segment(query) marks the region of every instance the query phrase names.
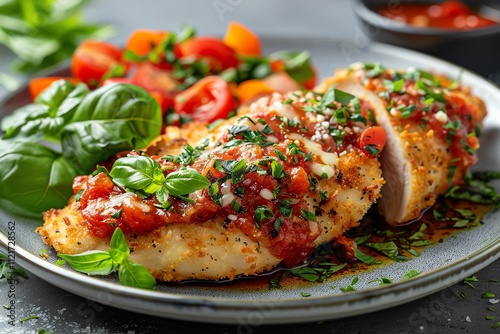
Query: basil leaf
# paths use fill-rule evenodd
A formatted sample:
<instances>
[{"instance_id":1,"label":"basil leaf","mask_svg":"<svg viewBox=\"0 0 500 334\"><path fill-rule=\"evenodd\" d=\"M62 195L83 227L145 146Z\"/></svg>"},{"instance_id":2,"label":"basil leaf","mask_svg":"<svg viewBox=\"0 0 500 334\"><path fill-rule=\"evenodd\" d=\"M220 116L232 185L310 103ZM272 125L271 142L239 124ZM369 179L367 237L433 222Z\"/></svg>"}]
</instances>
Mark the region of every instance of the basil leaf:
<instances>
[{"instance_id":1,"label":"basil leaf","mask_svg":"<svg viewBox=\"0 0 500 334\"><path fill-rule=\"evenodd\" d=\"M91 275L108 275L116 268L111 257L107 252L101 251L88 251L83 253L75 255L63 254L58 254L58 258L59 257L63 259L74 269L81 272Z\"/></svg>"},{"instance_id":2,"label":"basil leaf","mask_svg":"<svg viewBox=\"0 0 500 334\"><path fill-rule=\"evenodd\" d=\"M166 176L165 181L165 186L171 195L176 196L181 196L186 195L201 189L207 188L210 186L210 182L202 175L194 169L186 168L181 168L180 170L171 173Z\"/></svg>"},{"instance_id":3,"label":"basil leaf","mask_svg":"<svg viewBox=\"0 0 500 334\"><path fill-rule=\"evenodd\" d=\"M156 287L156 282L154 278L144 266L137 263L135 263L128 259L125 259L120 265L118 270L119 280L122 285L140 288L154 290Z\"/></svg>"},{"instance_id":4,"label":"basil leaf","mask_svg":"<svg viewBox=\"0 0 500 334\"><path fill-rule=\"evenodd\" d=\"M75 112L69 124L65 126L61 133L62 150L65 157L81 170L81 172L87 173L98 163L121 151L135 149L144 148L160 133L162 124L160 107L151 95L143 89L137 86L128 84L116 84L98 88L86 96Z\"/></svg>"},{"instance_id":5,"label":"basil leaf","mask_svg":"<svg viewBox=\"0 0 500 334\"><path fill-rule=\"evenodd\" d=\"M130 252L129 248L125 239L125 237L121 229L117 228L114 232L111 239L110 244L109 254L114 262L121 264L124 260L128 259Z\"/></svg>"},{"instance_id":6,"label":"basil leaf","mask_svg":"<svg viewBox=\"0 0 500 334\"><path fill-rule=\"evenodd\" d=\"M59 142L61 129L70 121L77 107L89 91L85 84L81 84L75 85L67 80L58 80L53 83L37 97L36 102L18 109L13 113L5 117L2 121L1 129L6 132L2 139L9 139L14 138L19 139L28 138L33 141L44 139L48 139Z\"/></svg>"},{"instance_id":7,"label":"basil leaf","mask_svg":"<svg viewBox=\"0 0 500 334\"><path fill-rule=\"evenodd\" d=\"M141 190L148 194L153 194L162 187L165 181L165 177L158 162L146 156L131 156L117 159L109 173L115 183L125 189L129 188L135 190Z\"/></svg>"},{"instance_id":8,"label":"basil leaf","mask_svg":"<svg viewBox=\"0 0 500 334\"><path fill-rule=\"evenodd\" d=\"M64 159L60 154L40 144L28 142L15 142L0 140L0 203L2 207L23 215L39 216L43 212L52 208L60 208L65 205L72 194L71 186L74 178L79 174L71 164Z\"/></svg>"}]
</instances>

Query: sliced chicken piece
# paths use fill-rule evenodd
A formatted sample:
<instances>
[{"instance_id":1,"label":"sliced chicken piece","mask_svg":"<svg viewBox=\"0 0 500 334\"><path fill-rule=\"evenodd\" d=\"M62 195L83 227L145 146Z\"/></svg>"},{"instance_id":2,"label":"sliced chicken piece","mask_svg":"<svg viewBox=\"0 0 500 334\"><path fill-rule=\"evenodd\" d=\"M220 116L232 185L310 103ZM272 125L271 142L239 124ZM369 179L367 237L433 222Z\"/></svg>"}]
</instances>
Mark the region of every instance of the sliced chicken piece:
<instances>
[{"instance_id":1,"label":"sliced chicken piece","mask_svg":"<svg viewBox=\"0 0 500 334\"><path fill-rule=\"evenodd\" d=\"M145 199L112 184L104 173L91 177L84 176L77 179L74 188L75 193L83 189L79 203L73 197L66 208L46 212L44 216L45 224L36 230L45 242L59 253L75 254L90 250L109 250L111 226L120 226L125 233L133 261L143 264L159 281L175 281L198 279L219 280L244 275L250 276L269 270L281 263L293 265L304 260L316 245L330 241L358 223L366 212L379 196L383 181L378 159L358 148L356 142L364 130L363 124L349 122L342 127L345 132L344 138L333 139L328 133L339 127L330 116L312 111L304 111L305 107L318 107L321 98L311 93L305 96L301 92L284 96L277 94L261 99L234 118L209 131L203 126L192 124L180 130L172 128L150 145L145 151L169 170L177 168L175 163L160 158L164 155L179 156L186 144L199 148L200 154L190 166L218 185L220 197L210 195L206 189L191 193L189 202L172 198L172 211L158 208L155 195ZM224 161L237 161L244 160L247 168L240 180L225 177L217 165ZM154 217L162 226L140 232L135 220L127 221L131 211L139 220ZM88 200L98 184L108 184L109 192ZM267 211L257 220L258 207L271 209L272 217L266 219ZM122 209L120 219L109 214ZM95 223L95 217L100 217L103 221Z\"/></svg>"},{"instance_id":2,"label":"sliced chicken piece","mask_svg":"<svg viewBox=\"0 0 500 334\"><path fill-rule=\"evenodd\" d=\"M379 210L390 224L404 223L418 218L424 210L434 204L438 196L444 194L450 186L462 183L466 170L478 160L475 151L479 146L475 128L480 125L486 114L485 105L478 97L472 96L469 89L460 86L446 78L415 70L403 72L383 68L379 65L355 64L349 68L338 70L332 78L327 78L316 90L323 93L332 85L341 90L351 93L364 101L374 114L378 124L385 128L387 135L387 143L380 157L384 178L386 182L382 190L382 198L378 203Z\"/></svg>"}]
</instances>

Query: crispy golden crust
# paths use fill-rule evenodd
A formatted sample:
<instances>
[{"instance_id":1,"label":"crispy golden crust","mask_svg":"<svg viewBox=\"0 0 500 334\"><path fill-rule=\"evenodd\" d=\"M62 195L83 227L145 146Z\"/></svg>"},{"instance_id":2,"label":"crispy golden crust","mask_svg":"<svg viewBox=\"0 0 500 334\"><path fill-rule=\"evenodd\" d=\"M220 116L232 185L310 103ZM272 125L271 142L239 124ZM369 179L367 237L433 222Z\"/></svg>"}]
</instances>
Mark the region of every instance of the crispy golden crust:
<instances>
[{"instance_id":1,"label":"crispy golden crust","mask_svg":"<svg viewBox=\"0 0 500 334\"><path fill-rule=\"evenodd\" d=\"M225 278L232 279L239 275L251 276L271 269L279 264L280 260L272 255L270 251L249 238L240 229L231 225L224 229L222 217L216 217L208 222L192 224L171 224L145 234L130 234L125 236L132 251L131 259L146 266L155 278L162 281L177 281L193 279L219 280ZM318 217L319 228L323 231L316 240L316 245L329 241L340 235L348 229L355 226L378 196L383 182L378 162L354 151L339 158L338 168L343 176L329 182L321 181L318 185L318 190L330 192L330 200L318 207L318 198L308 197L309 209L314 212L320 206L322 214ZM44 214L45 224L37 230L44 242L55 249L58 253L75 254L90 250L108 250L110 238L98 238L87 229L79 210L78 203L71 199L68 206L60 210L52 209Z\"/></svg>"},{"instance_id":2,"label":"crispy golden crust","mask_svg":"<svg viewBox=\"0 0 500 334\"><path fill-rule=\"evenodd\" d=\"M203 279L218 280L226 278L232 279L238 276L251 276L271 269L281 262L268 248L243 233L241 229L233 224L223 224L228 217L219 215L206 222L194 223L173 223L144 234L126 234L128 244L132 251L131 259L145 266L156 279L164 281L177 281L195 279ZM316 213L316 222L309 221L310 236L318 235L314 242L315 246L329 241L345 232L349 228L356 226L371 205L380 195L380 190L384 182L381 176L380 164L377 159L370 157L351 147L340 155L323 152L320 145L309 140L299 134L291 135L286 140L293 142L302 141L307 148L316 152L318 161L323 161L318 167L336 173L327 178L318 178L316 189L307 191L304 197L308 211ZM45 224L37 230L45 242L59 253L75 254L90 250L109 250L110 237L100 239L89 231L75 201L71 199L68 206L60 210L51 210L44 214ZM204 126L193 124L181 129L169 128L165 134L153 142L146 150L150 155L178 154L183 146L187 143L194 146L205 138L213 139L226 132L235 120L231 120L209 133ZM258 112L269 109L273 112L276 107L293 119L293 110L282 107L283 96L277 95L270 102L266 100L251 107ZM329 195L326 200L320 196L318 192L325 192ZM302 222L305 220L300 217L292 217ZM323 154L330 159L323 160Z\"/></svg>"},{"instance_id":3,"label":"crispy golden crust","mask_svg":"<svg viewBox=\"0 0 500 334\"><path fill-rule=\"evenodd\" d=\"M388 222L395 224L406 222L419 217L424 209L434 204L438 196L444 194L449 187L449 173L452 157L449 144L437 135L428 127L422 128L421 123L408 124L401 128L401 117L393 117L387 111L388 103L379 97L377 88L369 89L362 84L366 75L355 66L350 69L338 70L333 77L325 79L323 83L317 87L317 91L324 92L332 85L341 90L346 91L364 100L369 103L378 123L383 126L387 134L387 142L380 158L386 186L382 188L382 197L378 204L378 208ZM470 89L466 88L448 93L467 101L470 105L470 110L479 125L486 114L486 109L482 100L470 94ZM468 167L458 166L455 171L453 180L456 184L462 179Z\"/></svg>"}]
</instances>

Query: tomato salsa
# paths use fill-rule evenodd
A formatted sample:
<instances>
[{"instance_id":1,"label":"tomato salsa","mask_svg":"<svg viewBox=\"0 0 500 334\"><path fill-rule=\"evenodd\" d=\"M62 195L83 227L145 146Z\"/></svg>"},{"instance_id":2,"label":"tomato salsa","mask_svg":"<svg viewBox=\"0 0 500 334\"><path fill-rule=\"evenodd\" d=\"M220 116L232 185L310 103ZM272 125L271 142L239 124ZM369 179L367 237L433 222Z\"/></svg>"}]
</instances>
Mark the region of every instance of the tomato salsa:
<instances>
[{"instance_id":1,"label":"tomato salsa","mask_svg":"<svg viewBox=\"0 0 500 334\"><path fill-rule=\"evenodd\" d=\"M377 10L380 15L418 27L427 28L434 28L462 30L478 29L499 24L498 20L495 20L481 15L459 1L454 0L451 0L440 3L432 4L404 3L391 9L384 7Z\"/></svg>"}]
</instances>

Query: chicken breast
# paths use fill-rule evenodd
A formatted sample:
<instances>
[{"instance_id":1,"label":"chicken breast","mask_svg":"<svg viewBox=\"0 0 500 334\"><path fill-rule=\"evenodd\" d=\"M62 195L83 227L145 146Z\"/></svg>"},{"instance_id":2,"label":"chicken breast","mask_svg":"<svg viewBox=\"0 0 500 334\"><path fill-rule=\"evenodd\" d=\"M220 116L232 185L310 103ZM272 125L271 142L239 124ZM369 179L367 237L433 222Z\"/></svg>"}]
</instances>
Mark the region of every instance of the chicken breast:
<instances>
[{"instance_id":1,"label":"chicken breast","mask_svg":"<svg viewBox=\"0 0 500 334\"><path fill-rule=\"evenodd\" d=\"M259 100L230 120L223 122L209 132L205 126L193 124L181 129L171 128L144 151L161 165L166 175L184 164L204 175L212 184L209 188L195 191L186 198L170 198L172 206L167 209L160 208L156 194L143 198L116 185L104 173L76 178L74 190L80 198L78 202L73 196L66 208L46 212L44 216L45 224L36 230L45 242L59 253L75 254L90 250L108 250L112 229L119 227L124 231L131 251L131 259L145 266L157 280L178 281L195 279L217 280L245 275L250 276L269 270L281 263L290 266L302 262L318 244L330 241L358 223L369 208L378 199L383 182L377 157L357 147L356 143L366 127L360 122L348 121L340 125L334 115L334 110L354 110L344 94L342 99L325 104L319 95L298 92L284 96L277 93ZM187 154L189 147L197 152L189 162ZM236 173L236 164L245 166L243 173ZM114 213L121 212L119 219Z\"/></svg>"},{"instance_id":2,"label":"chicken breast","mask_svg":"<svg viewBox=\"0 0 500 334\"><path fill-rule=\"evenodd\" d=\"M476 131L486 114L485 104L478 98L470 94L470 90L449 79L414 69L407 71L399 71L384 68L380 65L355 64L349 68L338 70L333 77L325 80L316 90L323 92L332 85L363 99L374 114L378 124L385 128L387 135L387 143L380 157L384 177L386 183L382 190L383 197L378 203L379 210L389 223L398 224L407 222L419 217L424 210L434 204L438 196L444 194L450 186L462 183L466 170L478 160L475 152L479 146Z\"/></svg>"}]
</instances>

